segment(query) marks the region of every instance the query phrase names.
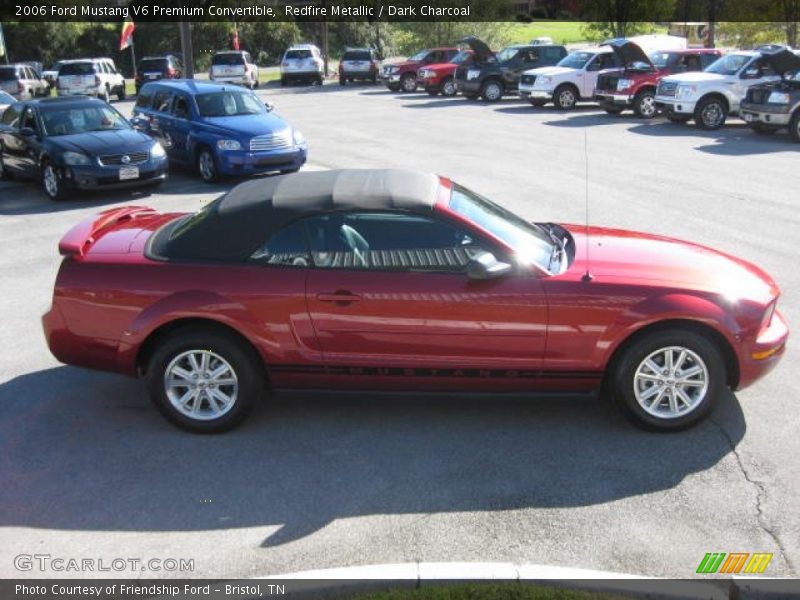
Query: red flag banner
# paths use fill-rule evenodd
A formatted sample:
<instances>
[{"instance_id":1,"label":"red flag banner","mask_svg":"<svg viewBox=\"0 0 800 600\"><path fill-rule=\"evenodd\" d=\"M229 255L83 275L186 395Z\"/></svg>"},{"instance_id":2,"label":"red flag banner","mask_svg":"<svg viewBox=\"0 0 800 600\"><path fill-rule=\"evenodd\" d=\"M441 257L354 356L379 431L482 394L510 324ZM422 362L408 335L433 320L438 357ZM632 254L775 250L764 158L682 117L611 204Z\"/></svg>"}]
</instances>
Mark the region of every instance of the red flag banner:
<instances>
[{"instance_id":1,"label":"red flag banner","mask_svg":"<svg viewBox=\"0 0 800 600\"><path fill-rule=\"evenodd\" d=\"M119 51L123 50L130 46L133 42L132 38L135 28L135 23L131 20L126 20L123 24L120 38Z\"/></svg>"},{"instance_id":2,"label":"red flag banner","mask_svg":"<svg viewBox=\"0 0 800 600\"><path fill-rule=\"evenodd\" d=\"M232 33L232 49L237 51L240 50L239 37L238 32L238 28L234 27L234 29Z\"/></svg>"}]
</instances>

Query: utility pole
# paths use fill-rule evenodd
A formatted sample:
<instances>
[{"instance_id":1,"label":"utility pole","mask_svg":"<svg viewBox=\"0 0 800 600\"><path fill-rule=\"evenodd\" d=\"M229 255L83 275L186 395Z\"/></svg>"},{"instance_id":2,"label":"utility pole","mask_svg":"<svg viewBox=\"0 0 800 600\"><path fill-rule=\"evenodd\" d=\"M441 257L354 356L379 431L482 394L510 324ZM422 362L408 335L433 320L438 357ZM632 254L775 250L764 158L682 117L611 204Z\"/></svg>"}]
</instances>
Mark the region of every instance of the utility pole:
<instances>
[{"instance_id":1,"label":"utility pole","mask_svg":"<svg viewBox=\"0 0 800 600\"><path fill-rule=\"evenodd\" d=\"M179 22L181 45L181 50L183 55L184 67L184 77L187 79L194 79L194 72L193 49L192 44L190 22Z\"/></svg>"}]
</instances>

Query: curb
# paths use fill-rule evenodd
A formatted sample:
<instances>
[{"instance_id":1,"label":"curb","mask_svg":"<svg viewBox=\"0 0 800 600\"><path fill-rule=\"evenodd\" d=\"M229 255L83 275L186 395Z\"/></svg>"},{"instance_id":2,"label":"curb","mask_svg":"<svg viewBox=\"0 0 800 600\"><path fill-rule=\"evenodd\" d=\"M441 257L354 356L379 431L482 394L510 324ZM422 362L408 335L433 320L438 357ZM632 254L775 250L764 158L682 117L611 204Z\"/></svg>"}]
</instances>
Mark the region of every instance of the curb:
<instances>
[{"instance_id":1,"label":"curb","mask_svg":"<svg viewBox=\"0 0 800 600\"><path fill-rule=\"evenodd\" d=\"M466 581L496 581L530 583L538 583L544 586L666 600L681 599L727 600L736 593L735 584L727 580L698 581L661 579L614 572L531 564L519 564L500 562L418 562L369 565L313 570L261 577L256 579L294 581L290 592L293 597L312 598L336 597L360 592L390 589L426 587Z\"/></svg>"}]
</instances>

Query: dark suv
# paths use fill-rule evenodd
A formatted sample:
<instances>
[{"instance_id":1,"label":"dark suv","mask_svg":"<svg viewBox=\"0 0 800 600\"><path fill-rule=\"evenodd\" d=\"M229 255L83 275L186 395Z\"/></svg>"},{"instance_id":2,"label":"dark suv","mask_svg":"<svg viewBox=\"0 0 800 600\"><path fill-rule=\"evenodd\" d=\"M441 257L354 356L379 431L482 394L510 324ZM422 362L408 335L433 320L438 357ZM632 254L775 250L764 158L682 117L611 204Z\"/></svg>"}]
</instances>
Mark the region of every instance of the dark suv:
<instances>
[{"instance_id":1,"label":"dark suv","mask_svg":"<svg viewBox=\"0 0 800 600\"><path fill-rule=\"evenodd\" d=\"M748 88L746 95L740 106L740 115L755 132L765 135L770 135L784 127L788 127L789 133L793 141L800 143L800 52L781 47L773 51L762 52L763 57L777 74L781 74L781 80L758 84Z\"/></svg>"},{"instance_id":2,"label":"dark suv","mask_svg":"<svg viewBox=\"0 0 800 600\"><path fill-rule=\"evenodd\" d=\"M495 54L482 40L470 36L461 41L473 50L475 60L473 64L459 66L455 74L456 85L460 93L470 100L480 97L489 102L499 101L504 94L516 94L520 76L524 71L539 67L554 65L567 55L566 47L557 45L511 45Z\"/></svg>"},{"instance_id":3,"label":"dark suv","mask_svg":"<svg viewBox=\"0 0 800 600\"><path fill-rule=\"evenodd\" d=\"M183 77L183 67L181 59L177 56L172 54L168 54L163 56L149 57L144 57L139 63L136 74L135 84L137 95L143 83L163 79L178 79Z\"/></svg>"}]
</instances>

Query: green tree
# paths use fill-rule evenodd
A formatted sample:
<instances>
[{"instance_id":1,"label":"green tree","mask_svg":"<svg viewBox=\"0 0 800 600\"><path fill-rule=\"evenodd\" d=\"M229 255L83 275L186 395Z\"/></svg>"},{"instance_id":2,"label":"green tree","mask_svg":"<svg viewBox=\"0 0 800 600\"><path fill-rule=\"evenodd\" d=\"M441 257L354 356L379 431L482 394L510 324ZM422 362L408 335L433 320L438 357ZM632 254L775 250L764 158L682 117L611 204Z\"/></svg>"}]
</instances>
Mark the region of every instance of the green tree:
<instances>
[{"instance_id":1,"label":"green tree","mask_svg":"<svg viewBox=\"0 0 800 600\"><path fill-rule=\"evenodd\" d=\"M584 26L583 30L588 39L595 40L620 37L628 37L639 34L653 32L656 28L654 23L669 18L673 13L676 0L579 0L580 14L587 22Z\"/></svg>"}]
</instances>

